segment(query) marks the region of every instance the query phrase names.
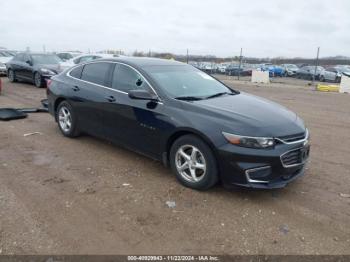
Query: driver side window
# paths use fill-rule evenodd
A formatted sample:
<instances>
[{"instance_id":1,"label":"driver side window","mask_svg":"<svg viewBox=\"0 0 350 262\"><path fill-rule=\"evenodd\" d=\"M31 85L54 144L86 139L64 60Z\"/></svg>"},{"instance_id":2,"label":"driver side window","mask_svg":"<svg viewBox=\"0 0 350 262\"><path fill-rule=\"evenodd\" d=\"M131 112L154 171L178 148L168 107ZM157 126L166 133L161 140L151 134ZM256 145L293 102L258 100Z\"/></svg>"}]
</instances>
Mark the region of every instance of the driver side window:
<instances>
[{"instance_id":1,"label":"driver side window","mask_svg":"<svg viewBox=\"0 0 350 262\"><path fill-rule=\"evenodd\" d=\"M122 91L127 93L131 90L144 90L151 91L150 87L142 76L130 67L120 64L116 64L115 69L113 74L112 87L114 89Z\"/></svg>"}]
</instances>

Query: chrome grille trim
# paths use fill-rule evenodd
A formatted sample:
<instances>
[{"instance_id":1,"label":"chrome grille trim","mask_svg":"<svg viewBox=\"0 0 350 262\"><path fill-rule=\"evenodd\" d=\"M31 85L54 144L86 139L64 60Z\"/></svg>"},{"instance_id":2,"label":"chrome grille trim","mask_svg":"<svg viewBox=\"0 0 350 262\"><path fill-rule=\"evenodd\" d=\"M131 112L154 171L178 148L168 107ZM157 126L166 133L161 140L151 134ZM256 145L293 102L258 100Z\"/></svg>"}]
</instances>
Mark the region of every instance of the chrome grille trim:
<instances>
[{"instance_id":1,"label":"chrome grille trim","mask_svg":"<svg viewBox=\"0 0 350 262\"><path fill-rule=\"evenodd\" d=\"M293 140L293 137L287 139L283 139L276 137L275 139L285 144L293 144L304 143L308 140L309 136L309 132L307 128L305 132L305 133L303 137L303 138L293 141L287 141L289 140ZM296 139L300 136L296 136L294 138Z\"/></svg>"}]
</instances>

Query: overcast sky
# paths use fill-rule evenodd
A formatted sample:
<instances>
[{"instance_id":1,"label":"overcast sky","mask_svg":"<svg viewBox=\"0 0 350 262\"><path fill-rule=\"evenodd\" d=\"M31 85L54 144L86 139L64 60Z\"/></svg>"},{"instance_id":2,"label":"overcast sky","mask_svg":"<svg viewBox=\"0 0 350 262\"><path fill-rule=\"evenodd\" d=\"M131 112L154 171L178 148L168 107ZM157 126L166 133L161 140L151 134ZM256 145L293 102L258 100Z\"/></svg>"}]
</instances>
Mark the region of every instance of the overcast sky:
<instances>
[{"instance_id":1,"label":"overcast sky","mask_svg":"<svg viewBox=\"0 0 350 262\"><path fill-rule=\"evenodd\" d=\"M308 57L315 57L317 45L321 47L321 56L350 55L350 0L294 0L290 1L280 0L176 0L172 1L160 0L47 0L0 0L0 46L10 49L24 50L28 46L34 51L42 51L45 44L47 51L69 50L96 51L107 49L119 49L129 52L136 50L180 53L185 55L187 47L192 54L212 54L218 56L238 56L241 46L245 56L270 57L282 56L289 57L303 56Z\"/></svg>"}]
</instances>

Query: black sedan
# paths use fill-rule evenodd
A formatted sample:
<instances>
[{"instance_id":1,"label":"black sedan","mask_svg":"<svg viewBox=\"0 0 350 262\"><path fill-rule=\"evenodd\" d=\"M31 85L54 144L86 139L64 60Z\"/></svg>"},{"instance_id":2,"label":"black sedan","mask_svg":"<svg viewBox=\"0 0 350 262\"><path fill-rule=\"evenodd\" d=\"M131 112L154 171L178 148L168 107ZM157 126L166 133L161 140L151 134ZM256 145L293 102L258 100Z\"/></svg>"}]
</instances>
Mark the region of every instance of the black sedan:
<instances>
[{"instance_id":1,"label":"black sedan","mask_svg":"<svg viewBox=\"0 0 350 262\"><path fill-rule=\"evenodd\" d=\"M76 66L53 78L49 81L47 90L50 113L54 116L63 135L69 137L75 137L83 133L107 139L114 143L121 145L161 161L170 167L180 182L188 187L201 190L208 189L220 181L225 185L238 185L259 188L279 188L303 174L309 153L308 132L302 121L296 114L277 104L249 94L232 90L219 81L205 73L189 65L173 61L145 58L117 58L99 60Z\"/></svg>"},{"instance_id":2,"label":"black sedan","mask_svg":"<svg viewBox=\"0 0 350 262\"><path fill-rule=\"evenodd\" d=\"M60 64L61 61L60 58L53 54L39 53L25 53L17 53L13 59L6 63L8 77L11 82L15 82L19 80L27 81L35 84L38 88L46 86L46 80L59 73L62 71Z\"/></svg>"}]
</instances>

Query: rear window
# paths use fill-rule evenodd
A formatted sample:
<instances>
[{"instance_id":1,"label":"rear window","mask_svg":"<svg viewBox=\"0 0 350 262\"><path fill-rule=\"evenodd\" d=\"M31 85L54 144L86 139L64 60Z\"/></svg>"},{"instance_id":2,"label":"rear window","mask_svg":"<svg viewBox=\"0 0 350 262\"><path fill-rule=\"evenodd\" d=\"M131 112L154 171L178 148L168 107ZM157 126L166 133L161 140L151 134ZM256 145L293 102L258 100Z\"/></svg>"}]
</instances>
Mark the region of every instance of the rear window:
<instances>
[{"instance_id":1,"label":"rear window","mask_svg":"<svg viewBox=\"0 0 350 262\"><path fill-rule=\"evenodd\" d=\"M111 65L112 64L103 62L98 62L100 63L93 63L85 65L82 72L81 77L82 80L101 85L106 85L108 75Z\"/></svg>"},{"instance_id":2,"label":"rear window","mask_svg":"<svg viewBox=\"0 0 350 262\"><path fill-rule=\"evenodd\" d=\"M74 69L70 72L70 76L80 79L82 74L83 67L81 66L78 67Z\"/></svg>"}]
</instances>

